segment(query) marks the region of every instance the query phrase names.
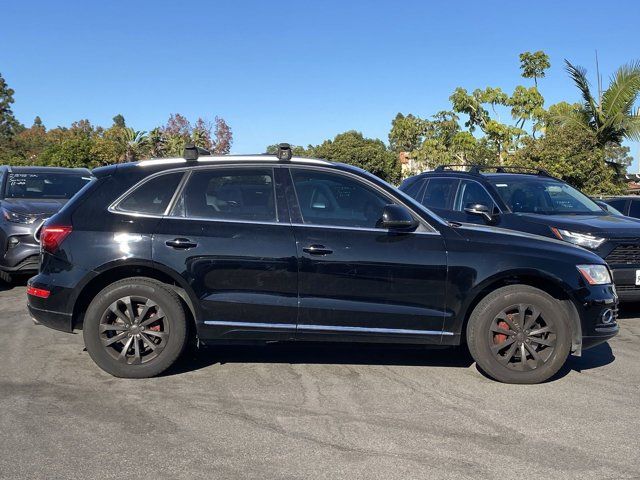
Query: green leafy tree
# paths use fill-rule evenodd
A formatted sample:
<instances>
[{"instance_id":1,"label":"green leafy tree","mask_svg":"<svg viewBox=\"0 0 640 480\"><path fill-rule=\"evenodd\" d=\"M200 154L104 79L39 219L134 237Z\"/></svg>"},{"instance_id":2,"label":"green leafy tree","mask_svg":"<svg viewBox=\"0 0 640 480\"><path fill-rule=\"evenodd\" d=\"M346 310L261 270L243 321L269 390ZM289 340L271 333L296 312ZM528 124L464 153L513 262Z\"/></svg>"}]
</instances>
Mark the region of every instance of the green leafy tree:
<instances>
[{"instance_id":1,"label":"green leafy tree","mask_svg":"<svg viewBox=\"0 0 640 480\"><path fill-rule=\"evenodd\" d=\"M424 120L411 114L405 115L399 112L393 120L390 132L388 136L390 149L398 154L402 152L411 152L416 150L422 145L425 136L426 124Z\"/></svg>"},{"instance_id":2,"label":"green leafy tree","mask_svg":"<svg viewBox=\"0 0 640 480\"><path fill-rule=\"evenodd\" d=\"M10 88L0 73L0 142L5 144L24 128L17 120L14 115L12 109L12 105L14 102L14 90Z\"/></svg>"},{"instance_id":3,"label":"green leafy tree","mask_svg":"<svg viewBox=\"0 0 640 480\"><path fill-rule=\"evenodd\" d=\"M126 127L122 129L123 131L123 139L125 147L124 161L131 162L139 159L146 155L148 145L148 139L147 132L143 131L137 131L130 127Z\"/></svg>"},{"instance_id":4,"label":"green leafy tree","mask_svg":"<svg viewBox=\"0 0 640 480\"><path fill-rule=\"evenodd\" d=\"M312 146L308 146L309 150L305 149L305 147L301 146L291 145L292 155L296 157L310 157L312 156L311 152ZM274 155L278 152L279 144L274 144L267 146L266 151L267 154Z\"/></svg>"},{"instance_id":5,"label":"green leafy tree","mask_svg":"<svg viewBox=\"0 0 640 480\"><path fill-rule=\"evenodd\" d=\"M499 88L488 87L484 89L476 89L470 95L466 89L458 87L450 97L455 112L467 115L468 119L464 124L473 133L478 127L486 136L488 141L496 152L499 161L502 161L508 152L517 148L518 140L526 133L521 127L500 122L496 107L512 107L512 114L518 114L518 119L523 115L529 116L525 108L528 103L519 98L521 91L517 90L515 100L507 95ZM488 108L489 106L497 118L491 118ZM525 117L521 124L524 124Z\"/></svg>"},{"instance_id":6,"label":"green leafy tree","mask_svg":"<svg viewBox=\"0 0 640 480\"><path fill-rule=\"evenodd\" d=\"M125 128L126 124L124 116L120 114L117 114L117 115L113 117L113 126L121 128Z\"/></svg>"},{"instance_id":7,"label":"green leafy tree","mask_svg":"<svg viewBox=\"0 0 640 480\"><path fill-rule=\"evenodd\" d=\"M586 71L583 67L576 66L565 59L567 71L582 95L583 102L578 108L562 112L558 116L558 121L567 124L575 125L594 132L599 147L604 147L611 143L620 145L624 139L635 140L640 140L640 108L636 108L635 104L640 92L640 62L634 62L621 66L611 78L609 86L604 92L598 92L597 97L592 94Z\"/></svg>"},{"instance_id":8,"label":"green leafy tree","mask_svg":"<svg viewBox=\"0 0 640 480\"><path fill-rule=\"evenodd\" d=\"M562 125L548 130L544 136L538 139L528 138L524 140L524 147L507 159L507 164L544 169L553 175L564 180L588 194L614 194L623 192L625 187L617 172L608 162L605 150L599 146L597 137L594 132L575 125Z\"/></svg>"},{"instance_id":9,"label":"green leafy tree","mask_svg":"<svg viewBox=\"0 0 640 480\"><path fill-rule=\"evenodd\" d=\"M159 126L150 131L148 136L149 150L150 156L153 158L160 158L166 155L165 139L162 130Z\"/></svg>"},{"instance_id":10,"label":"green leafy tree","mask_svg":"<svg viewBox=\"0 0 640 480\"><path fill-rule=\"evenodd\" d=\"M545 71L551 66L548 55L542 51L537 51L533 53L527 52L521 53L519 57L521 64L522 76L525 78L533 78L535 86L537 87L537 79L545 77Z\"/></svg>"},{"instance_id":11,"label":"green leafy tree","mask_svg":"<svg viewBox=\"0 0 640 480\"><path fill-rule=\"evenodd\" d=\"M364 169L382 178L391 183L397 183L400 179L400 166L396 154L388 150L385 144L379 139L366 138L358 131L348 131L337 135L333 140L326 140L321 144L309 149L310 156L354 165Z\"/></svg>"}]
</instances>

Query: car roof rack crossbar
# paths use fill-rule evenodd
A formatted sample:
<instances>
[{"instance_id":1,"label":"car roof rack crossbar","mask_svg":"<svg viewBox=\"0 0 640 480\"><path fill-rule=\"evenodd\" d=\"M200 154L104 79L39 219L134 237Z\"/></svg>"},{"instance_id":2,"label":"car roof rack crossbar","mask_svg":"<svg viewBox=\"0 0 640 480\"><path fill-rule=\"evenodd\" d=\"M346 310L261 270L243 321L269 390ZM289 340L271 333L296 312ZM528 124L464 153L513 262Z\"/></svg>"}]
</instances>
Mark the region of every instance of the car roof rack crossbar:
<instances>
[{"instance_id":1,"label":"car roof rack crossbar","mask_svg":"<svg viewBox=\"0 0 640 480\"><path fill-rule=\"evenodd\" d=\"M482 171L493 170L497 173L509 173L510 171L516 173L533 174L541 176L552 177L552 175L544 169L530 167L508 166L503 166L499 165L495 166L491 165L463 164L455 164L451 165L441 165L435 168L435 171L439 172L446 171L453 171L455 167L469 168L465 173L478 174L482 172Z\"/></svg>"}]
</instances>

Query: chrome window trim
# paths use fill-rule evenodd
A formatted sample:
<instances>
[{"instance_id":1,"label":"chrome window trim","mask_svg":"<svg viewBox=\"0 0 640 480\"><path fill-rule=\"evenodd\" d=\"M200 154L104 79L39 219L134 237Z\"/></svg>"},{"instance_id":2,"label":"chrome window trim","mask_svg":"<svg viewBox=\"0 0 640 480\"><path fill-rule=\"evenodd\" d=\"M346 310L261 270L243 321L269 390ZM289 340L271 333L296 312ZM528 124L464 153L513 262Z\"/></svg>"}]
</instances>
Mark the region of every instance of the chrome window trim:
<instances>
[{"instance_id":1,"label":"chrome window trim","mask_svg":"<svg viewBox=\"0 0 640 480\"><path fill-rule=\"evenodd\" d=\"M297 224L286 221L279 221L273 222L261 221L222 219L213 219L193 217L185 217L171 216L170 213L178 196L184 188L188 179L193 171L227 168L241 168L254 167L265 168L264 164L253 162L242 164L210 165L187 165L157 172L143 179L131 187L116 199L107 209L111 213L139 218L149 218L156 219L167 218L182 220L233 223L244 223L268 225L280 225L347 230L357 230L390 233L389 229L354 227L349 227L337 225L325 225ZM116 208L119 203L138 187L158 176L182 172L183 176L164 214L148 214L118 210ZM349 172L336 169L329 169L321 168L317 165L310 165L281 163L271 165L271 169L280 168L286 168L291 177L291 167L300 169L324 172L332 172L359 180L365 183L376 191L381 192L383 196L392 198L398 203L408 209L417 216L420 223L427 231L421 231L405 232L405 234L417 234L442 235L439 231L415 212L415 207L408 205L398 197L385 191L365 177ZM331 166L333 163L327 162L326 165ZM420 206L429 212L427 207Z\"/></svg>"},{"instance_id":2,"label":"chrome window trim","mask_svg":"<svg viewBox=\"0 0 640 480\"><path fill-rule=\"evenodd\" d=\"M355 227L332 225L310 224L294 223L289 224L295 227L313 228L324 229L341 230L362 231L366 231L378 233L396 233L395 231L388 229L379 228L371 227ZM404 235L409 235L413 234L420 235L440 235L440 233L436 231L410 231L406 232L398 231L398 233L402 233Z\"/></svg>"},{"instance_id":3,"label":"chrome window trim","mask_svg":"<svg viewBox=\"0 0 640 480\"><path fill-rule=\"evenodd\" d=\"M344 326L322 325L263 323L226 321L204 321L204 324L210 326L229 326L262 328L285 329L307 330L318 331L325 331L371 333L382 333L412 335L426 335L433 336L437 335L454 336L453 332L446 331L430 330L397 329L393 328L371 327Z\"/></svg>"}]
</instances>

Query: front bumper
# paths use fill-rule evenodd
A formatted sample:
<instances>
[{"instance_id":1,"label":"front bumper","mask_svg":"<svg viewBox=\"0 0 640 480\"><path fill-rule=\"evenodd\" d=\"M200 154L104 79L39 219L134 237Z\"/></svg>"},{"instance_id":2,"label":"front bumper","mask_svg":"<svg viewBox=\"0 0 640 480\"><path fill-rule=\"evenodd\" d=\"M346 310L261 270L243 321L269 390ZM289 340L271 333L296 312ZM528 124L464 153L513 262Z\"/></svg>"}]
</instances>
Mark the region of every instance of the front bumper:
<instances>
[{"instance_id":1,"label":"front bumper","mask_svg":"<svg viewBox=\"0 0 640 480\"><path fill-rule=\"evenodd\" d=\"M40 223L31 225L11 224L5 221L0 229L0 253L0 270L10 273L24 273L37 271L39 267L40 246L35 237L35 232L40 228Z\"/></svg>"},{"instance_id":2,"label":"front bumper","mask_svg":"<svg viewBox=\"0 0 640 480\"><path fill-rule=\"evenodd\" d=\"M629 302L640 301L640 285L636 285L636 271L640 269L640 264L636 265L622 266L610 266L617 292L621 302Z\"/></svg>"},{"instance_id":3,"label":"front bumper","mask_svg":"<svg viewBox=\"0 0 640 480\"><path fill-rule=\"evenodd\" d=\"M617 294L617 287L609 284L589 287L584 289L579 296L581 301L580 312L582 336L581 345L581 349L584 350L605 342L619 333L619 327L617 323L619 297Z\"/></svg>"}]
</instances>

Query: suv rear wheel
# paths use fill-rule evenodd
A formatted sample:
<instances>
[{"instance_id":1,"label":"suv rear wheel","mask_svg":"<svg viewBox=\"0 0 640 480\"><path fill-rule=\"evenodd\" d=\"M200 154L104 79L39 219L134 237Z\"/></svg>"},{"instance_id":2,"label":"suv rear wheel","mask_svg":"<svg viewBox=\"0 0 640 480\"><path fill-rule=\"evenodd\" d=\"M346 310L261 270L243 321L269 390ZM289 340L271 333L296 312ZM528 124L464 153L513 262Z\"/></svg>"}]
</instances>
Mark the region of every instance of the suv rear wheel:
<instances>
[{"instance_id":1,"label":"suv rear wheel","mask_svg":"<svg viewBox=\"0 0 640 480\"><path fill-rule=\"evenodd\" d=\"M178 295L164 284L148 278L134 277L115 282L102 290L92 301L86 313L83 328L83 335L86 348L91 357L100 368L117 377L132 378L142 378L151 377L159 374L171 366L181 354L187 342L187 325L184 311Z\"/></svg>"},{"instance_id":2,"label":"suv rear wheel","mask_svg":"<svg viewBox=\"0 0 640 480\"><path fill-rule=\"evenodd\" d=\"M569 325L565 311L560 302L541 290L525 285L512 285L495 290L481 300L472 313L467 326L467 340L470 352L480 368L491 377L499 381L509 383L529 384L543 382L555 374L565 362L570 352L571 338Z\"/></svg>"}]
</instances>

